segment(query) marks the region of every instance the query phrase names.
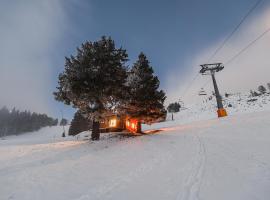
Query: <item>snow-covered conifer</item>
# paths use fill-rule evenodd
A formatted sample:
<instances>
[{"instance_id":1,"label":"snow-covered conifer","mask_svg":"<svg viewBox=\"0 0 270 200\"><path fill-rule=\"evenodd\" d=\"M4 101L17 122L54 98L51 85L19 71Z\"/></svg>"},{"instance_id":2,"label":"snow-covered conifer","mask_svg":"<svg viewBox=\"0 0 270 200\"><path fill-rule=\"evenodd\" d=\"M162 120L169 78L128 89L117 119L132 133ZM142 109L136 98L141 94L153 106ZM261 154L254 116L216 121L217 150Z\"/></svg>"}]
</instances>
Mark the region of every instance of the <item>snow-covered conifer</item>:
<instances>
[{"instance_id":1,"label":"snow-covered conifer","mask_svg":"<svg viewBox=\"0 0 270 200\"><path fill-rule=\"evenodd\" d=\"M165 93L161 90L159 90L159 83L158 77L154 75L154 72L146 56L141 52L138 59L132 68L129 74L127 83L129 90L129 95L128 100L126 106L127 114L131 117L136 118L145 123L152 123L159 120L164 119L166 115L166 111L163 104L166 98Z\"/></svg>"},{"instance_id":2,"label":"snow-covered conifer","mask_svg":"<svg viewBox=\"0 0 270 200\"><path fill-rule=\"evenodd\" d=\"M86 42L79 48L77 48L77 55L66 59L65 68L64 72L59 75L59 85L56 92L54 94L57 100L65 103L79 109L87 115L89 119L93 120L92 140L99 140L99 121L109 113L116 112L120 101L123 97L123 92L125 87L126 77L127 77L125 63L127 60L127 54L125 50L121 48L116 48L113 40L109 37L103 36L101 39L95 42Z\"/></svg>"}]
</instances>

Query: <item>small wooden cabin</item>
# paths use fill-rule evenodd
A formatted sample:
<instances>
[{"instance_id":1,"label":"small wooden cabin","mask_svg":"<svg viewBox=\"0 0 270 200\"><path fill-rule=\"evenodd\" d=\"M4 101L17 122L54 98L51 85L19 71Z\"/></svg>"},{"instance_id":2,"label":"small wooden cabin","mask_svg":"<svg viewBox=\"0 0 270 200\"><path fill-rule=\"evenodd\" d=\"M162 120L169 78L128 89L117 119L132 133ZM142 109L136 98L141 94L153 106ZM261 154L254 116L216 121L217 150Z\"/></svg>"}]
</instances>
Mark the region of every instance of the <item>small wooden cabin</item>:
<instances>
[{"instance_id":1,"label":"small wooden cabin","mask_svg":"<svg viewBox=\"0 0 270 200\"><path fill-rule=\"evenodd\" d=\"M100 126L101 132L118 132L124 130L125 128L124 118L122 116L116 115L111 115L104 118L104 119L100 121Z\"/></svg>"},{"instance_id":2,"label":"small wooden cabin","mask_svg":"<svg viewBox=\"0 0 270 200\"><path fill-rule=\"evenodd\" d=\"M105 117L102 121L101 119L100 126L101 132L121 132L119 131L127 130L133 133L140 133L141 131L141 123L136 119L129 118L125 116L116 115L112 115L107 117Z\"/></svg>"}]
</instances>

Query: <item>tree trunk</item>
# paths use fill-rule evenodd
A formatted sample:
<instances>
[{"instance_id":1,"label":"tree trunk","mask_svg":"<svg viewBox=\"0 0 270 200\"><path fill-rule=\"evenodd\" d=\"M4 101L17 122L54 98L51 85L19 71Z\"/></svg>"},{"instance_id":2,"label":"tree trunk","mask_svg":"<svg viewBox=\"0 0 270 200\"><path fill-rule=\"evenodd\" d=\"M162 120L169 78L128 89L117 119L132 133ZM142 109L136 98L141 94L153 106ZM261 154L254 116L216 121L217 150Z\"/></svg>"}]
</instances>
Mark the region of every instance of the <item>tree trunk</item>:
<instances>
[{"instance_id":1,"label":"tree trunk","mask_svg":"<svg viewBox=\"0 0 270 200\"><path fill-rule=\"evenodd\" d=\"M100 138L100 123L94 120L93 119L92 130L91 139L94 140L99 140Z\"/></svg>"},{"instance_id":2,"label":"tree trunk","mask_svg":"<svg viewBox=\"0 0 270 200\"><path fill-rule=\"evenodd\" d=\"M172 121L174 121L173 112L172 114Z\"/></svg>"},{"instance_id":3,"label":"tree trunk","mask_svg":"<svg viewBox=\"0 0 270 200\"><path fill-rule=\"evenodd\" d=\"M141 122L138 122L137 125L137 129L136 133L142 133L141 128Z\"/></svg>"}]
</instances>

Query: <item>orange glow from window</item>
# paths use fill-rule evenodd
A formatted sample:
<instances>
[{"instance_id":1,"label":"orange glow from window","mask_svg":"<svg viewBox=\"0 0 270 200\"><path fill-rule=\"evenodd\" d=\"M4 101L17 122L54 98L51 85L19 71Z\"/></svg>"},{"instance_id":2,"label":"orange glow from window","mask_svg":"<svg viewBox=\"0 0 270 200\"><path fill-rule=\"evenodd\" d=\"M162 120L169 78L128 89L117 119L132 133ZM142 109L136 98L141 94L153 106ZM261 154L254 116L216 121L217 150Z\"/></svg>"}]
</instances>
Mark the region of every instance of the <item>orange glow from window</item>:
<instances>
[{"instance_id":1,"label":"orange glow from window","mask_svg":"<svg viewBox=\"0 0 270 200\"><path fill-rule=\"evenodd\" d=\"M134 119L131 119L126 121L126 126L127 130L131 131L132 132L137 132L137 126L138 120Z\"/></svg>"},{"instance_id":2,"label":"orange glow from window","mask_svg":"<svg viewBox=\"0 0 270 200\"><path fill-rule=\"evenodd\" d=\"M111 119L109 122L109 127L116 127L116 121L117 123L116 119Z\"/></svg>"}]
</instances>

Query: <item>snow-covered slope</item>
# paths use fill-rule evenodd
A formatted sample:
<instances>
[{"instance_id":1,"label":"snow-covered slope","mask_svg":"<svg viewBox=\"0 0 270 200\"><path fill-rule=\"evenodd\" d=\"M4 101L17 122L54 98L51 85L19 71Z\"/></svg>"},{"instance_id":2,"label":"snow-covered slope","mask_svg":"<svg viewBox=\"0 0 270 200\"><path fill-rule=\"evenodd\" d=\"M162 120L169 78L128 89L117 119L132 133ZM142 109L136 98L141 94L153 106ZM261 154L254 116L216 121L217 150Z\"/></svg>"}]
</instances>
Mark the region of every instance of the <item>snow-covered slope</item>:
<instances>
[{"instance_id":1,"label":"snow-covered slope","mask_svg":"<svg viewBox=\"0 0 270 200\"><path fill-rule=\"evenodd\" d=\"M270 199L270 111L253 112L258 108L245 110L250 113L242 114L236 111L229 110L230 115L226 118L216 119L213 107L214 114L197 105L181 112L176 116L177 120L145 127L150 134L136 137L125 137L113 134L105 134L99 142L90 142L86 137L89 133L85 132L76 137L68 137L63 139L61 135L62 131L61 127L45 128L38 132L19 136L8 137L4 140L0 140L0 199L29 200L33 199L46 200L50 199L65 200L105 200L109 199L122 200L153 200L175 199L184 200L198 199L205 200L252 200L256 199L265 200Z\"/></svg>"},{"instance_id":2,"label":"snow-covered slope","mask_svg":"<svg viewBox=\"0 0 270 200\"><path fill-rule=\"evenodd\" d=\"M195 104L189 104L185 105L183 109L178 113L174 113L174 121L171 120L171 115L172 114L168 113L166 122L150 125L152 126L146 125L143 126L144 130L166 127L198 121L210 119L215 119L217 116L216 99L212 96L202 96L200 102ZM254 97L250 97L248 93L238 94L232 95L223 98L223 103L226 110L229 116L241 114L246 113L250 113L262 111L270 111L270 94L265 94L260 96Z\"/></svg>"}]
</instances>

